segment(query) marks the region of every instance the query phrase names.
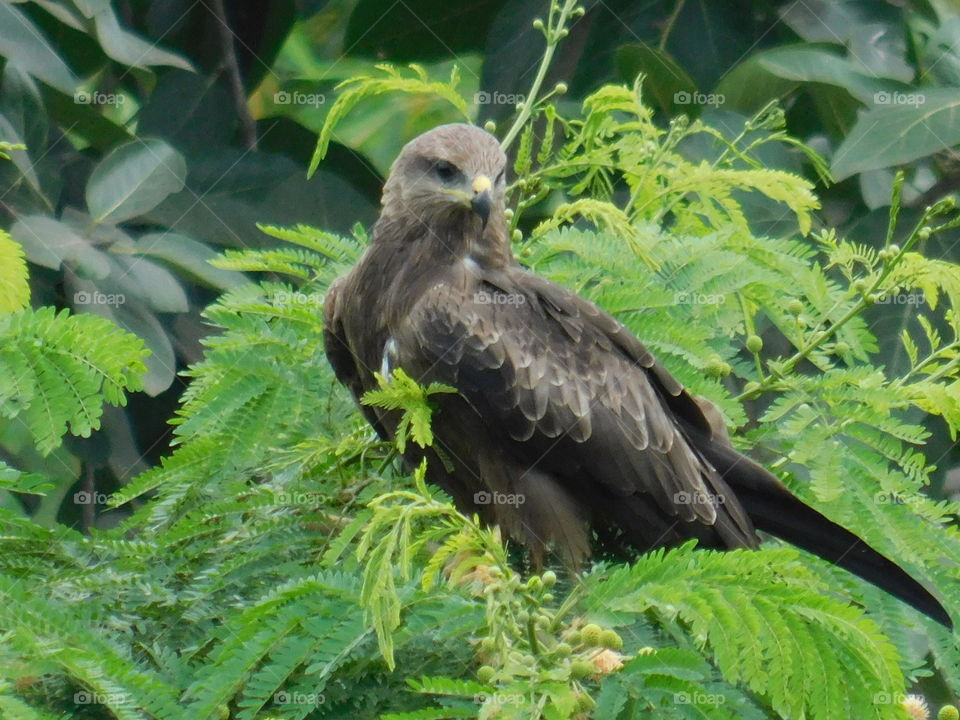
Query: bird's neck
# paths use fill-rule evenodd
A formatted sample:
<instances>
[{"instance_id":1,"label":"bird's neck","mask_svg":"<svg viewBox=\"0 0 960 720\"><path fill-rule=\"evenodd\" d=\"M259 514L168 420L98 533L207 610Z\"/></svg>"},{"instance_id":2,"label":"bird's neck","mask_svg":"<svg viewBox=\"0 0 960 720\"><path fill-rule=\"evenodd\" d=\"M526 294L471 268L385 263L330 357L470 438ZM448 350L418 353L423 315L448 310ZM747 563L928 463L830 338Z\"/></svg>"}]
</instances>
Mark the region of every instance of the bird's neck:
<instances>
[{"instance_id":1,"label":"bird's neck","mask_svg":"<svg viewBox=\"0 0 960 720\"><path fill-rule=\"evenodd\" d=\"M426 221L410 216L396 217L382 216L375 227L373 241L374 246L380 245L384 253L392 255L397 253L405 257L404 265L413 271L429 268L436 271L469 258L481 265L495 269L501 269L515 263L507 236L507 224L502 212L492 214L485 228L474 214L459 213L443 216Z\"/></svg>"}]
</instances>

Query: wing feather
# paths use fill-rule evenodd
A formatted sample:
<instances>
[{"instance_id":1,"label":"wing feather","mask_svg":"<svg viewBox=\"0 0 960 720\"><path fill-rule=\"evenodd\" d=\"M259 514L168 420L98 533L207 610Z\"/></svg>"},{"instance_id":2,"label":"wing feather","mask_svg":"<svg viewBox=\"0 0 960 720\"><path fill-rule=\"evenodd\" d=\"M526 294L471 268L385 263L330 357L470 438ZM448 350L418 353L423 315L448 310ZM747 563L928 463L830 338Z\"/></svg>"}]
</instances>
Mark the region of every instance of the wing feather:
<instances>
[{"instance_id":1,"label":"wing feather","mask_svg":"<svg viewBox=\"0 0 960 720\"><path fill-rule=\"evenodd\" d=\"M439 381L454 385L479 416L484 426L520 462L559 479L565 487L588 498L591 489L610 498L648 497L664 518L711 527L733 544L756 544L752 524L731 493L721 494L726 484L685 435L685 424L709 433L717 430L701 410L703 401L694 400L623 325L591 303L558 286L517 269L486 281L502 292L522 293L527 302L505 305L475 302L477 288L440 282L421 297L397 334L399 363L425 381ZM442 440L443 426L436 433Z\"/></svg>"}]
</instances>

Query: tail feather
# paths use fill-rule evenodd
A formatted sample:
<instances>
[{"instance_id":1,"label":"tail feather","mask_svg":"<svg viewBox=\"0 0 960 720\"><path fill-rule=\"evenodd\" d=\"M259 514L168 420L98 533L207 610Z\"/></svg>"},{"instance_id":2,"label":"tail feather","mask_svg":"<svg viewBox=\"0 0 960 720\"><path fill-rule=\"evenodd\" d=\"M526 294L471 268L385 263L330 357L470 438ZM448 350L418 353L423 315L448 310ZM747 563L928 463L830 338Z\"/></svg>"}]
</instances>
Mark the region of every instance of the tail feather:
<instances>
[{"instance_id":1,"label":"tail feather","mask_svg":"<svg viewBox=\"0 0 960 720\"><path fill-rule=\"evenodd\" d=\"M924 587L899 566L878 552L856 535L825 517L793 495L776 477L760 466L729 448L710 442L701 448L732 489L757 528L793 544L843 568L903 601L934 620L949 628L954 627L951 618L939 601Z\"/></svg>"}]
</instances>

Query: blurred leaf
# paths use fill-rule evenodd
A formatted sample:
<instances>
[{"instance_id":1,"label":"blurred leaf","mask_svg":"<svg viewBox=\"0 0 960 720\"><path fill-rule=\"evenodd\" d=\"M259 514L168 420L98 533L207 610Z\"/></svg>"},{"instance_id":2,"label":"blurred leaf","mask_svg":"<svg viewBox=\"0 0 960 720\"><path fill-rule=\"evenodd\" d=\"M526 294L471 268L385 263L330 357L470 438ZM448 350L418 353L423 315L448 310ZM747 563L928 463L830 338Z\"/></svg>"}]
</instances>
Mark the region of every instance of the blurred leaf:
<instances>
[{"instance_id":1,"label":"blurred leaf","mask_svg":"<svg viewBox=\"0 0 960 720\"><path fill-rule=\"evenodd\" d=\"M724 107L748 115L752 115L764 107L771 99L784 97L797 87L797 83L778 76L763 67L760 61L761 54L754 54L736 66L721 79L715 89L716 93L724 97Z\"/></svg>"},{"instance_id":2,"label":"blurred leaf","mask_svg":"<svg viewBox=\"0 0 960 720\"><path fill-rule=\"evenodd\" d=\"M151 353L144 361L148 369L147 375L143 375L144 391L151 396L156 396L170 387L176 377L176 359L173 347L166 331L154 315L134 302L128 302L115 308L113 312L109 313L118 324L142 339Z\"/></svg>"},{"instance_id":3,"label":"blurred leaf","mask_svg":"<svg viewBox=\"0 0 960 720\"><path fill-rule=\"evenodd\" d=\"M20 173L38 195L43 195L39 179L36 173L35 167L26 149L26 144L20 132L7 118L4 114L0 114L0 140L24 147L10 148L4 153L16 167Z\"/></svg>"},{"instance_id":4,"label":"blurred leaf","mask_svg":"<svg viewBox=\"0 0 960 720\"><path fill-rule=\"evenodd\" d=\"M161 49L154 43L148 42L120 26L119 22L108 1L95 10L94 21L97 36L105 53L114 60L128 66L143 68L159 65L168 65L189 71L193 69L191 64L176 54Z\"/></svg>"},{"instance_id":5,"label":"blurred leaf","mask_svg":"<svg viewBox=\"0 0 960 720\"><path fill-rule=\"evenodd\" d=\"M960 88L930 88L910 95L922 99L915 104L892 104L878 105L861 115L851 132L836 151L831 168L837 181L859 172L902 164L960 144Z\"/></svg>"},{"instance_id":6,"label":"blurred leaf","mask_svg":"<svg viewBox=\"0 0 960 720\"><path fill-rule=\"evenodd\" d=\"M907 83L913 80L916 71L906 61L907 48L901 23L869 23L856 26L849 39L850 56L852 61L862 66L863 70L878 77L892 78Z\"/></svg>"},{"instance_id":7,"label":"blurred leaf","mask_svg":"<svg viewBox=\"0 0 960 720\"><path fill-rule=\"evenodd\" d=\"M666 48L701 88L713 88L728 70L745 57L756 46L750 32L745 32L743 26L745 20L753 17L753 4L745 0L733 0L721 4L704 0L687 0L678 14Z\"/></svg>"},{"instance_id":8,"label":"blurred leaf","mask_svg":"<svg viewBox=\"0 0 960 720\"><path fill-rule=\"evenodd\" d=\"M899 20L900 10L892 4L882 3L874 0L804 0L804 2L785 3L778 11L783 21L803 39L812 42L844 43L862 26L873 21L884 20L894 23Z\"/></svg>"},{"instance_id":9,"label":"blurred leaf","mask_svg":"<svg viewBox=\"0 0 960 720\"><path fill-rule=\"evenodd\" d=\"M189 310L188 299L179 281L170 271L145 258L113 255L113 259L119 266L110 278L126 295L139 298L148 307L155 312L172 313L185 312Z\"/></svg>"},{"instance_id":10,"label":"blurred leaf","mask_svg":"<svg viewBox=\"0 0 960 720\"><path fill-rule=\"evenodd\" d=\"M780 48L759 53L756 57L761 67L780 78L793 81L822 83L842 87L864 103L872 103L876 93L901 89L900 86L872 78L860 72L852 62L831 51L811 46L796 46L794 47Z\"/></svg>"},{"instance_id":11,"label":"blurred leaf","mask_svg":"<svg viewBox=\"0 0 960 720\"><path fill-rule=\"evenodd\" d=\"M5 0L0 5L0 55L5 56L8 62L15 63L27 73L71 96L79 82L44 35L29 18L11 3Z\"/></svg>"},{"instance_id":12,"label":"blurred leaf","mask_svg":"<svg viewBox=\"0 0 960 720\"><path fill-rule=\"evenodd\" d=\"M42 92L46 110L54 122L63 128L68 128L71 136L81 138L101 152L107 152L120 143L130 140L133 136L129 130L100 113L95 105L77 103L72 92L69 96L51 89Z\"/></svg>"},{"instance_id":13,"label":"blurred leaf","mask_svg":"<svg viewBox=\"0 0 960 720\"><path fill-rule=\"evenodd\" d=\"M108 258L101 252L90 245L89 241L64 223L49 217L34 215L19 218L10 231L14 239L23 247L30 262L59 271L62 264L73 264L82 276L93 278L104 278L109 274L111 267Z\"/></svg>"},{"instance_id":14,"label":"blurred leaf","mask_svg":"<svg viewBox=\"0 0 960 720\"><path fill-rule=\"evenodd\" d=\"M141 255L149 255L185 272L207 285L219 290L225 290L248 282L243 274L214 267L207 261L220 255L204 244L180 234L170 232L149 234L139 238L129 252Z\"/></svg>"},{"instance_id":15,"label":"blurred leaf","mask_svg":"<svg viewBox=\"0 0 960 720\"><path fill-rule=\"evenodd\" d=\"M340 177L323 171L306 182L303 167L281 155L222 149L213 153L192 159L186 189L173 195L145 215L148 219L185 235L207 242L237 247L256 247L263 243L263 236L255 225L259 222L270 224L308 224L324 227L336 232L347 232L357 220L369 225L375 218L376 206Z\"/></svg>"},{"instance_id":16,"label":"blurred leaf","mask_svg":"<svg viewBox=\"0 0 960 720\"><path fill-rule=\"evenodd\" d=\"M180 191L184 186L186 174L186 164L184 158L166 142L158 139L137 139L114 150L94 169L85 192L89 211L98 222L120 222L141 215L155 207L169 195Z\"/></svg>"},{"instance_id":17,"label":"blurred leaf","mask_svg":"<svg viewBox=\"0 0 960 720\"><path fill-rule=\"evenodd\" d=\"M44 110L39 90L34 80L16 63L8 62L2 72L0 99L0 112L16 130L23 143L27 146L28 152L40 153L45 146L48 129L48 116Z\"/></svg>"},{"instance_id":18,"label":"blurred leaf","mask_svg":"<svg viewBox=\"0 0 960 720\"><path fill-rule=\"evenodd\" d=\"M230 97L217 78L173 69L161 73L153 91L140 113L138 120L138 133L142 136L162 137L182 151L194 148L203 149L216 145L228 145L237 124L236 113ZM171 107L177 107L177 112L171 112Z\"/></svg>"},{"instance_id":19,"label":"blurred leaf","mask_svg":"<svg viewBox=\"0 0 960 720\"><path fill-rule=\"evenodd\" d=\"M618 48L615 55L616 68L620 77L625 83L633 83L639 74L644 74L642 87L644 99L653 99L661 109L668 111L675 107L676 92L694 93L697 89L695 83L670 55L650 45L631 43Z\"/></svg>"},{"instance_id":20,"label":"blurred leaf","mask_svg":"<svg viewBox=\"0 0 960 720\"><path fill-rule=\"evenodd\" d=\"M25 473L14 469L0 461L0 490L37 495L42 495L55 486L50 479L42 475L31 473Z\"/></svg>"}]
</instances>

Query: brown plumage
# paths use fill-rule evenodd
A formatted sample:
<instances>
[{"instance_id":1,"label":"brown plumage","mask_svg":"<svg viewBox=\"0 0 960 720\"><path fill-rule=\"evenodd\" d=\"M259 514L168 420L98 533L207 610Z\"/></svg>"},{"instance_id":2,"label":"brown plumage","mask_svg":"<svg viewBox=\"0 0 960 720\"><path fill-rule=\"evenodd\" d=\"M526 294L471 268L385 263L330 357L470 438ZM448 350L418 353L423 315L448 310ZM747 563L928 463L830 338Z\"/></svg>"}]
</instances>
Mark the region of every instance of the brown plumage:
<instances>
[{"instance_id":1,"label":"brown plumage","mask_svg":"<svg viewBox=\"0 0 960 720\"><path fill-rule=\"evenodd\" d=\"M444 488L463 510L498 524L530 549L538 563L549 547L561 552L574 566L588 556L594 543L614 551L643 551L693 538L709 548L757 547L756 529L766 530L851 570L947 625L951 621L939 603L906 573L855 536L799 501L770 473L732 449L715 406L688 393L618 320L574 293L524 270L511 254L504 211L505 157L494 137L471 125L444 125L408 142L394 164L384 188L382 213L366 253L354 269L330 288L325 305L325 346L336 375L357 397L377 386L373 374L401 367L420 383L441 382L457 387L458 394L436 396L435 441L441 452L409 450L407 461L428 457L428 479ZM363 413L384 439L393 437L398 414L364 406Z\"/></svg>"}]
</instances>

